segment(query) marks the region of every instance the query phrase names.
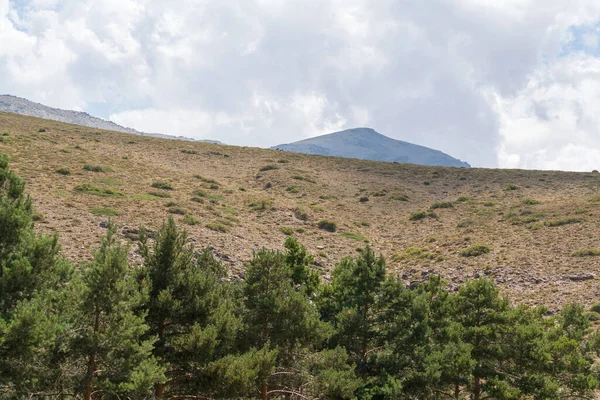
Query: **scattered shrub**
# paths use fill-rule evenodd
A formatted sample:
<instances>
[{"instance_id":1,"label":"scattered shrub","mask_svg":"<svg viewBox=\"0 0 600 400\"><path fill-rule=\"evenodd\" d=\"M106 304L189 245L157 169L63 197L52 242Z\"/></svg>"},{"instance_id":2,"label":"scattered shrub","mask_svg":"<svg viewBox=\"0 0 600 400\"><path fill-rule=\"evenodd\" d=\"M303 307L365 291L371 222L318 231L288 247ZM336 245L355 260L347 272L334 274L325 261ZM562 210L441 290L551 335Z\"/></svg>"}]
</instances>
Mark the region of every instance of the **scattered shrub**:
<instances>
[{"instance_id":1,"label":"scattered shrub","mask_svg":"<svg viewBox=\"0 0 600 400\"><path fill-rule=\"evenodd\" d=\"M600 303L596 303L590 307L590 311L598 313L600 313Z\"/></svg>"},{"instance_id":2,"label":"scattered shrub","mask_svg":"<svg viewBox=\"0 0 600 400\"><path fill-rule=\"evenodd\" d=\"M202 204L204 204L204 202L205 202L203 198L195 196L190 199L190 201Z\"/></svg>"},{"instance_id":3,"label":"scattered shrub","mask_svg":"<svg viewBox=\"0 0 600 400\"><path fill-rule=\"evenodd\" d=\"M579 223L583 221L583 218L579 217L567 217L563 218L550 220L544 222L544 225L548 227L556 227L565 225L570 224Z\"/></svg>"},{"instance_id":4,"label":"scattered shrub","mask_svg":"<svg viewBox=\"0 0 600 400\"><path fill-rule=\"evenodd\" d=\"M328 220L320 220L318 223L318 228L329 232L335 232L337 228L336 223Z\"/></svg>"},{"instance_id":5,"label":"scattered shrub","mask_svg":"<svg viewBox=\"0 0 600 400\"><path fill-rule=\"evenodd\" d=\"M251 202L247 205L253 210L256 211L260 211L268 209L272 207L272 201L267 199L260 199Z\"/></svg>"},{"instance_id":6,"label":"scattered shrub","mask_svg":"<svg viewBox=\"0 0 600 400\"><path fill-rule=\"evenodd\" d=\"M316 183L316 181L306 177L299 175L294 175L293 174L292 179L309 182L312 183Z\"/></svg>"},{"instance_id":7,"label":"scattered shrub","mask_svg":"<svg viewBox=\"0 0 600 400\"><path fill-rule=\"evenodd\" d=\"M161 198L170 198L171 196L169 193L165 192L154 191L150 191L149 190L148 195Z\"/></svg>"},{"instance_id":8,"label":"scattered shrub","mask_svg":"<svg viewBox=\"0 0 600 400\"><path fill-rule=\"evenodd\" d=\"M214 231L225 233L229 231L229 228L221 222L214 221L206 224L206 228L207 228Z\"/></svg>"},{"instance_id":9,"label":"scattered shrub","mask_svg":"<svg viewBox=\"0 0 600 400\"><path fill-rule=\"evenodd\" d=\"M490 252L490 248L487 245L483 244L475 244L473 245L460 251L460 256L465 257L476 257Z\"/></svg>"},{"instance_id":10,"label":"scattered shrub","mask_svg":"<svg viewBox=\"0 0 600 400\"><path fill-rule=\"evenodd\" d=\"M302 221L306 221L309 219L309 215L308 214L304 209L298 207L294 209L294 216L298 219Z\"/></svg>"},{"instance_id":11,"label":"scattered shrub","mask_svg":"<svg viewBox=\"0 0 600 400\"><path fill-rule=\"evenodd\" d=\"M275 165L271 164L267 165L266 165L260 168L259 171L262 172L279 169L279 167Z\"/></svg>"},{"instance_id":12,"label":"scattered shrub","mask_svg":"<svg viewBox=\"0 0 600 400\"><path fill-rule=\"evenodd\" d=\"M151 186L154 188L165 190L173 190L173 186L169 183L165 181L154 181Z\"/></svg>"},{"instance_id":13,"label":"scattered shrub","mask_svg":"<svg viewBox=\"0 0 600 400\"><path fill-rule=\"evenodd\" d=\"M197 151L193 150L186 149L182 149L181 152L185 154L193 155L197 155L198 153Z\"/></svg>"},{"instance_id":14,"label":"scattered shrub","mask_svg":"<svg viewBox=\"0 0 600 400\"><path fill-rule=\"evenodd\" d=\"M572 253L571 255L575 257L593 257L600 256L600 249L581 249Z\"/></svg>"},{"instance_id":15,"label":"scattered shrub","mask_svg":"<svg viewBox=\"0 0 600 400\"><path fill-rule=\"evenodd\" d=\"M518 189L519 188L515 185L513 184L508 184L505 188L506 191L513 191Z\"/></svg>"},{"instance_id":16,"label":"scattered shrub","mask_svg":"<svg viewBox=\"0 0 600 400\"><path fill-rule=\"evenodd\" d=\"M436 252L431 252L425 249L409 247L403 253L397 254L392 257L393 260L398 262L431 260L434 261L443 261L444 259L442 255Z\"/></svg>"},{"instance_id":17,"label":"scattered shrub","mask_svg":"<svg viewBox=\"0 0 600 400\"><path fill-rule=\"evenodd\" d=\"M437 202L433 204L430 207L431 210L438 209L444 209L453 208L454 206L455 205L451 202Z\"/></svg>"},{"instance_id":18,"label":"scattered shrub","mask_svg":"<svg viewBox=\"0 0 600 400\"><path fill-rule=\"evenodd\" d=\"M405 201L405 202L409 200L409 198L407 196L403 195L394 195L390 196L390 199L401 201Z\"/></svg>"},{"instance_id":19,"label":"scattered shrub","mask_svg":"<svg viewBox=\"0 0 600 400\"><path fill-rule=\"evenodd\" d=\"M541 202L534 199L524 199L522 202L523 204L528 205L537 205Z\"/></svg>"},{"instance_id":20,"label":"scattered shrub","mask_svg":"<svg viewBox=\"0 0 600 400\"><path fill-rule=\"evenodd\" d=\"M208 184L212 184L219 185L219 182L214 179L205 177L200 175L194 175L195 178L203 182Z\"/></svg>"},{"instance_id":21,"label":"scattered shrub","mask_svg":"<svg viewBox=\"0 0 600 400\"><path fill-rule=\"evenodd\" d=\"M339 200L339 198L337 196L333 195L323 195L319 196L319 199L324 200Z\"/></svg>"},{"instance_id":22,"label":"scattered shrub","mask_svg":"<svg viewBox=\"0 0 600 400\"><path fill-rule=\"evenodd\" d=\"M369 201L369 197L365 196L361 196L363 197L360 197L359 202L364 203Z\"/></svg>"},{"instance_id":23,"label":"scattered shrub","mask_svg":"<svg viewBox=\"0 0 600 400\"><path fill-rule=\"evenodd\" d=\"M97 165L85 164L83 168L85 170L91 172L110 172L112 168Z\"/></svg>"},{"instance_id":24,"label":"scattered shrub","mask_svg":"<svg viewBox=\"0 0 600 400\"><path fill-rule=\"evenodd\" d=\"M123 194L113 189L109 188L100 187L86 183L78 185L74 189L75 191L87 194L100 196L107 197L123 197Z\"/></svg>"},{"instance_id":25,"label":"scattered shrub","mask_svg":"<svg viewBox=\"0 0 600 400\"><path fill-rule=\"evenodd\" d=\"M140 200L158 200L161 198L159 197L154 195L147 193L149 194L135 194L131 195L132 198Z\"/></svg>"},{"instance_id":26,"label":"scattered shrub","mask_svg":"<svg viewBox=\"0 0 600 400\"><path fill-rule=\"evenodd\" d=\"M192 226L197 225L201 222L189 213L187 215L186 213L182 220L185 224Z\"/></svg>"},{"instance_id":27,"label":"scattered shrub","mask_svg":"<svg viewBox=\"0 0 600 400\"><path fill-rule=\"evenodd\" d=\"M186 210L183 209L178 207L173 207L169 208L168 212L172 214L180 215L184 215L187 213Z\"/></svg>"},{"instance_id":28,"label":"scattered shrub","mask_svg":"<svg viewBox=\"0 0 600 400\"><path fill-rule=\"evenodd\" d=\"M487 207L491 207L495 206L495 203L491 201L486 201L488 202L485 202L484 201L483 206Z\"/></svg>"},{"instance_id":29,"label":"scattered shrub","mask_svg":"<svg viewBox=\"0 0 600 400\"><path fill-rule=\"evenodd\" d=\"M44 133L47 132L47 129L45 128L41 128L37 131L40 133Z\"/></svg>"},{"instance_id":30,"label":"scattered shrub","mask_svg":"<svg viewBox=\"0 0 600 400\"><path fill-rule=\"evenodd\" d=\"M340 232L340 235L346 238L363 242L368 242L368 240L362 235L357 233L347 232Z\"/></svg>"},{"instance_id":31,"label":"scattered shrub","mask_svg":"<svg viewBox=\"0 0 600 400\"><path fill-rule=\"evenodd\" d=\"M295 186L288 186L286 189L287 192L294 193L299 193L299 189Z\"/></svg>"},{"instance_id":32,"label":"scattered shrub","mask_svg":"<svg viewBox=\"0 0 600 400\"><path fill-rule=\"evenodd\" d=\"M282 227L281 230L281 232L288 236L292 235L294 232L293 228L289 227Z\"/></svg>"},{"instance_id":33,"label":"scattered shrub","mask_svg":"<svg viewBox=\"0 0 600 400\"><path fill-rule=\"evenodd\" d=\"M71 170L68 168L62 167L64 168L58 168L56 171L56 173L63 175L69 175L71 174Z\"/></svg>"},{"instance_id":34,"label":"scattered shrub","mask_svg":"<svg viewBox=\"0 0 600 400\"><path fill-rule=\"evenodd\" d=\"M276 162L283 164L289 163L289 160L285 159L281 159Z\"/></svg>"},{"instance_id":35,"label":"scattered shrub","mask_svg":"<svg viewBox=\"0 0 600 400\"><path fill-rule=\"evenodd\" d=\"M456 202L463 203L463 202L467 202L472 200L472 198L465 196L461 196L457 198Z\"/></svg>"},{"instance_id":36,"label":"scattered shrub","mask_svg":"<svg viewBox=\"0 0 600 400\"><path fill-rule=\"evenodd\" d=\"M422 220L429 217L430 218L438 218L437 214L436 214L432 212L412 212L409 218L410 221L415 221Z\"/></svg>"}]
</instances>

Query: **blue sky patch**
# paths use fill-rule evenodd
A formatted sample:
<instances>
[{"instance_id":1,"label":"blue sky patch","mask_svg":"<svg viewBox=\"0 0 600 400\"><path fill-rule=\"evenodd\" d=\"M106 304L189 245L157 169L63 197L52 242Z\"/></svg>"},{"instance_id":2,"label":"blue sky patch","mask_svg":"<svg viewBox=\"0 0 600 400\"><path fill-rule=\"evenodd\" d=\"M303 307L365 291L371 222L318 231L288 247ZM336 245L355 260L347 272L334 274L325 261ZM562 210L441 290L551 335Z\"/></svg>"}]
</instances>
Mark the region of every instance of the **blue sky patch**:
<instances>
[{"instance_id":1,"label":"blue sky patch","mask_svg":"<svg viewBox=\"0 0 600 400\"><path fill-rule=\"evenodd\" d=\"M561 57L576 52L580 52L597 57L600 57L600 19L596 23L590 24L573 26L569 29L570 39L563 47L561 53Z\"/></svg>"}]
</instances>

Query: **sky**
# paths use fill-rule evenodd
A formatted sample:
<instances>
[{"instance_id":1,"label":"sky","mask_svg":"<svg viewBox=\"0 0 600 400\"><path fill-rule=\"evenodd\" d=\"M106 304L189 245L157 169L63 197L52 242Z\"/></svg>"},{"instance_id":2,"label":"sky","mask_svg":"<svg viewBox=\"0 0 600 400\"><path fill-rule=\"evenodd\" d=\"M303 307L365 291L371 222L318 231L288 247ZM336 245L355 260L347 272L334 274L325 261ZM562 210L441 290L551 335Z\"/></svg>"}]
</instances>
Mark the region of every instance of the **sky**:
<instances>
[{"instance_id":1,"label":"sky","mask_svg":"<svg viewBox=\"0 0 600 400\"><path fill-rule=\"evenodd\" d=\"M228 144L267 147L349 128L368 126L390 137L438 149L478 167L579 170L600 169L600 0L107 0L0 0L0 93L16 95L54 107L83 111L142 131L218 140Z\"/></svg>"}]
</instances>

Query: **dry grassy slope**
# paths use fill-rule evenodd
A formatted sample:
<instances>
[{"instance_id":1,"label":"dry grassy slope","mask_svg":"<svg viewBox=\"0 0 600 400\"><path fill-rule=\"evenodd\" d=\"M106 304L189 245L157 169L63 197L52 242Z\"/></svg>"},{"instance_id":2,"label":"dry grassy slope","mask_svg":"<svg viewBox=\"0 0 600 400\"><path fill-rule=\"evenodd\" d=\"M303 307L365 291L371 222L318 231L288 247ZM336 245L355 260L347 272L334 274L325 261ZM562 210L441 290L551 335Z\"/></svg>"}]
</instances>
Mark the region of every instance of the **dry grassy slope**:
<instances>
[{"instance_id":1,"label":"dry grassy slope","mask_svg":"<svg viewBox=\"0 0 600 400\"><path fill-rule=\"evenodd\" d=\"M569 300L592 304L599 300L600 257L572 257L571 253L579 249L600 247L600 203L590 202L600 189L600 174L516 170L462 169L395 164L284 153L278 151L166 140L98 130L0 112L0 134L7 131L10 136L1 136L0 152L9 154L14 169L26 180L37 209L45 218L36 226L41 233L59 232L65 255L75 261L88 259L104 229L99 225L107 218L91 213L92 208L109 207L122 213L114 219L121 228L134 228L143 225L155 230L169 215L165 202L174 201L201 222L187 228L198 246L210 245L232 268L232 273L240 273L253 250L261 247L281 248L285 237L282 228L301 229L293 234L316 255L316 260L325 275L341 257L353 254L363 242L343 236L342 232L360 233L385 257L392 272L402 274L406 281L417 280L429 273L440 273L454 285L469 277L485 273L496 278L515 300L530 304L544 302L557 306ZM456 201L462 195L472 199L455 203L454 208L434 210L440 218L409 222L411 212L424 210L437 201ZM83 183L112 188L124 194L122 198L103 197L75 192L74 187ZM151 185L156 179L173 183L172 199L147 199L138 197L153 190ZM459 252L472 243L485 243L492 249L489 254L471 258L460 257ZM436 253L436 260L424 260L417 257L395 257L411 247ZM555 227L541 226L541 222L570 216L581 217L584 222ZM319 230L315 224L323 218L337 222L338 232L332 233ZM202 204L191 201L193 190L204 190L214 200ZM256 212L248 204L258 200L271 200L272 208ZM211 230L205 226L216 220L231 225L226 233ZM85 163L110 167L112 172L101 173L84 171ZM567 277L578 273L593 273L598 277L585 281L573 281ZM520 215L524 212L542 213L540 222L517 224L532 214ZM212 189L193 175L199 175L219 181L218 189ZM301 221L293 215L298 206L309 213L309 221ZM69 168L73 173L65 177L55 172L57 168ZM523 205L523 199L538 199L540 205ZM258 172L267 164L277 165L280 169ZM408 195L408 202L392 199L400 195ZM288 186L296 186L298 193L287 192ZM360 196L369 196L369 202L359 203ZM292 176L301 176L313 181L297 180ZM507 185L516 185L517 190L506 190ZM373 195L385 189L385 196ZM193 151L198 154L186 154L181 150Z\"/></svg>"}]
</instances>

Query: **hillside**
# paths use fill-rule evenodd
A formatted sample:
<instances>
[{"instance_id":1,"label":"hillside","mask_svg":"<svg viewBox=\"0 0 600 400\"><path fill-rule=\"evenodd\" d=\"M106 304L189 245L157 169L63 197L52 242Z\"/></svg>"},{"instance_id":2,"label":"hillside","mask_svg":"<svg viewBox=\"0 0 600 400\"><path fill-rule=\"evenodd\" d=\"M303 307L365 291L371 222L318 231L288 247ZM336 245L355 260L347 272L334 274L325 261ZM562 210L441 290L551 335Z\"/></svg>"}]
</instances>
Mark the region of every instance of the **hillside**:
<instances>
[{"instance_id":1,"label":"hillside","mask_svg":"<svg viewBox=\"0 0 600 400\"><path fill-rule=\"evenodd\" d=\"M231 267L232 274L243 275L244 265L256 248L281 248L287 234L293 234L315 255L316 265L325 277L339 259L350 254L366 240L387 258L389 270L402 276L407 284L433 274L441 274L455 287L469 277L485 275L493 277L516 301L533 304L543 301L555 307L573 300L589 305L598 301L597 277L600 272L600 251L587 251L588 256L574 257L573 252L600 248L600 196L600 173L475 169L421 166L307 155L270 150L161 139L83 127L0 112L0 153L8 153L14 170L27 181L27 187L40 214L37 230L46 233L59 232L64 254L74 262L89 259L110 213L120 228L120 237L134 239L140 224L155 230L170 214L186 226L197 245L212 246L219 257ZM486 244L491 252L475 257L463 257L459 253L474 244ZM335 222L338 230L330 232L319 229L318 222L325 219ZM172 186L171 191L153 186ZM132 258L139 258L132 246Z\"/></svg>"},{"instance_id":2,"label":"hillside","mask_svg":"<svg viewBox=\"0 0 600 400\"><path fill-rule=\"evenodd\" d=\"M331 156L378 161L409 163L421 165L459 167L470 167L468 163L456 159L440 151L398 140L393 139L381 134L370 128L356 128L319 136L288 144L283 144L273 147L273 149L307 154Z\"/></svg>"}]
</instances>

